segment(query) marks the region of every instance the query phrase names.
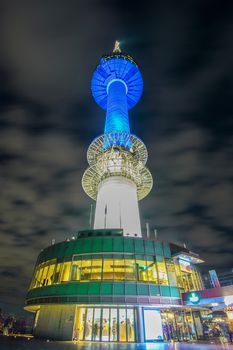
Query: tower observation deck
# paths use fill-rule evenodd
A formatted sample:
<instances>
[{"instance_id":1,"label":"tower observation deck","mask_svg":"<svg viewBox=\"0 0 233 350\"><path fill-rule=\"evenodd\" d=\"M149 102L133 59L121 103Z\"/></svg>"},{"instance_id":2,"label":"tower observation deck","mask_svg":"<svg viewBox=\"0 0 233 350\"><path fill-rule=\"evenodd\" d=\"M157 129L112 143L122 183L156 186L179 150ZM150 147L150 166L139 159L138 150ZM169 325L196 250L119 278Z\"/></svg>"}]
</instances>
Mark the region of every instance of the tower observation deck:
<instances>
[{"instance_id":1,"label":"tower observation deck","mask_svg":"<svg viewBox=\"0 0 233 350\"><path fill-rule=\"evenodd\" d=\"M104 134L96 138L89 147L87 154L87 158L89 165L83 176L82 183L83 189L92 199L96 200L96 206L94 222L94 229L112 228L122 228L125 235L141 237L141 228L138 204L138 200L142 199L150 192L153 182L151 174L145 165L147 161L147 150L143 142L136 136L130 133L128 110L135 106L141 97L143 89L143 79L137 65L131 56L120 51L119 42L116 42L115 47L112 53L107 55L102 56L99 64L94 72L91 85L93 97L98 105L106 111L106 116Z\"/></svg>"}]
</instances>

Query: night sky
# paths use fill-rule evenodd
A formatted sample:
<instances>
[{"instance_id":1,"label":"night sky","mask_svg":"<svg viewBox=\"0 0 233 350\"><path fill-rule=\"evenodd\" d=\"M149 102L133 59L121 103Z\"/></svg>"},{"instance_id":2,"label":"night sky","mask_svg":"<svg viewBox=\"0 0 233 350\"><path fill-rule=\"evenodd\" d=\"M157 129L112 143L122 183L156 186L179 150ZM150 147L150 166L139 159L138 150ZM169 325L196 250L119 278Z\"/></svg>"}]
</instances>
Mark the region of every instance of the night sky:
<instances>
[{"instance_id":1,"label":"night sky","mask_svg":"<svg viewBox=\"0 0 233 350\"><path fill-rule=\"evenodd\" d=\"M233 2L209 0L174 2L160 1L68 0L60 1L2 0L0 7L0 165L1 196L0 201L0 306L5 310L21 312L35 262L40 250L48 246L54 237L57 242L72 236L80 229L87 228L91 201L81 188L81 178L87 166L86 151L91 141L103 132L105 113L96 104L91 96L90 85L92 74L102 54L112 50L116 39L120 40L122 49L132 55L138 63L144 79L144 92L141 100L130 112L131 130L145 142L149 153L148 166L154 178L154 186L149 196L140 202L141 221L144 232L146 221L150 223L151 230L158 229L158 239L185 244L206 260L206 268L227 269L233 267L232 212L232 164L233 44Z\"/></svg>"}]
</instances>

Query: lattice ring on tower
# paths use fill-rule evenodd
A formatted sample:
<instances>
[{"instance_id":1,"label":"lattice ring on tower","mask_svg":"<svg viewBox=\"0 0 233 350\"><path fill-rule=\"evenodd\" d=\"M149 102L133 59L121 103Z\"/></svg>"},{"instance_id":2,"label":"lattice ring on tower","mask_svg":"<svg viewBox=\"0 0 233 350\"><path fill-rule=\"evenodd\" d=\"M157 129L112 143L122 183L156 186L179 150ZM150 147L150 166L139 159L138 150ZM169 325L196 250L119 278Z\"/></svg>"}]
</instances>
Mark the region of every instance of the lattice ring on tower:
<instances>
[{"instance_id":1,"label":"lattice ring on tower","mask_svg":"<svg viewBox=\"0 0 233 350\"><path fill-rule=\"evenodd\" d=\"M87 159L90 166L96 163L100 155L104 152L109 148L116 147L121 147L127 149L131 154L135 160L140 161L144 165L146 164L148 157L148 153L145 145L139 138L134 135L128 133L122 132L112 132L112 133L101 135L94 140L89 147L87 153Z\"/></svg>"},{"instance_id":2,"label":"lattice ring on tower","mask_svg":"<svg viewBox=\"0 0 233 350\"><path fill-rule=\"evenodd\" d=\"M151 191L153 184L153 179L151 174L149 170L140 162L133 159L127 151L125 152L119 151L119 156L115 163L113 158L112 160L110 155L113 150L109 149L99 158L97 163L89 167L85 172L82 179L82 185L84 190L92 199L96 200L98 191L99 185L101 181L107 178L115 176L119 176L127 178L131 180L136 184L137 190L137 195L139 201L148 195L147 194ZM109 157L106 155L109 153Z\"/></svg>"}]
</instances>

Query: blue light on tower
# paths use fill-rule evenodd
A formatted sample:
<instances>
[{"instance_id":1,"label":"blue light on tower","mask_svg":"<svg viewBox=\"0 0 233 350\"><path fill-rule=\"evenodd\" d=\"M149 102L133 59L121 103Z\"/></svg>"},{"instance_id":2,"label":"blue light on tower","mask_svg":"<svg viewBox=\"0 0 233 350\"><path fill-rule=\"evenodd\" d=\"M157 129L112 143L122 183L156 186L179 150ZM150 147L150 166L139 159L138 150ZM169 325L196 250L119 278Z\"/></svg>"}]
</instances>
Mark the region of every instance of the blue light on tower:
<instances>
[{"instance_id":1,"label":"blue light on tower","mask_svg":"<svg viewBox=\"0 0 233 350\"><path fill-rule=\"evenodd\" d=\"M119 227L124 228L125 232L133 235L137 234L141 237L141 231L138 205L138 201L144 198L150 191L153 184L153 180L150 172L145 165L147 161L148 154L145 144L135 135L131 134L129 120L128 110L135 106L141 97L143 89L143 81L142 76L137 65L131 56L120 51L119 42L116 42L112 53L102 56L99 64L93 74L91 86L93 97L97 104L106 111L104 133L93 140L88 149L87 156L89 166L83 175L82 184L85 192L93 199L97 201L95 213L94 228L100 228L107 227L105 222L101 220L106 216L105 209L108 208L108 219L107 223L108 227ZM122 221L122 211L127 219ZM123 187L123 198L120 194ZM129 208L131 210L129 214L126 214ZM113 206L117 203L117 209ZM110 194L114 191L114 196Z\"/></svg>"},{"instance_id":2,"label":"blue light on tower","mask_svg":"<svg viewBox=\"0 0 233 350\"><path fill-rule=\"evenodd\" d=\"M116 143L128 148L131 146L124 141L125 135L130 134L130 128L129 123L128 110L135 106L142 94L143 88L143 81L142 76L136 64L130 55L122 54L117 41L114 50L110 55L103 56L93 75L91 86L93 97L99 106L106 110L106 117L104 133L106 134L113 133L117 133L117 138Z\"/></svg>"}]
</instances>

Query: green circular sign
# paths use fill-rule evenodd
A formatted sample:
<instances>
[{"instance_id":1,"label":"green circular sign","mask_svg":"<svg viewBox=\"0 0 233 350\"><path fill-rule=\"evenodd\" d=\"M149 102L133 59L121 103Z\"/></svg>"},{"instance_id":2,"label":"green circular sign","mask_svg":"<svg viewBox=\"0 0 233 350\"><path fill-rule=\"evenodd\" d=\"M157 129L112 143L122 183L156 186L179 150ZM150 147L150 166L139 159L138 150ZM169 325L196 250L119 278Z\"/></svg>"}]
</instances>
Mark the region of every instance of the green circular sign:
<instances>
[{"instance_id":1,"label":"green circular sign","mask_svg":"<svg viewBox=\"0 0 233 350\"><path fill-rule=\"evenodd\" d=\"M192 303L193 304L198 304L200 301L200 297L198 293L196 292L190 292L188 295L188 301Z\"/></svg>"}]
</instances>

